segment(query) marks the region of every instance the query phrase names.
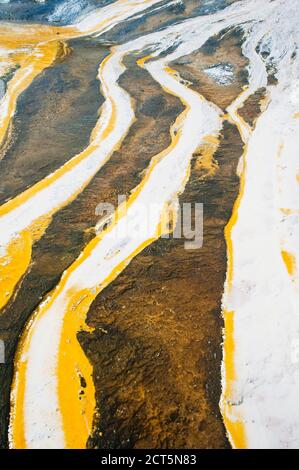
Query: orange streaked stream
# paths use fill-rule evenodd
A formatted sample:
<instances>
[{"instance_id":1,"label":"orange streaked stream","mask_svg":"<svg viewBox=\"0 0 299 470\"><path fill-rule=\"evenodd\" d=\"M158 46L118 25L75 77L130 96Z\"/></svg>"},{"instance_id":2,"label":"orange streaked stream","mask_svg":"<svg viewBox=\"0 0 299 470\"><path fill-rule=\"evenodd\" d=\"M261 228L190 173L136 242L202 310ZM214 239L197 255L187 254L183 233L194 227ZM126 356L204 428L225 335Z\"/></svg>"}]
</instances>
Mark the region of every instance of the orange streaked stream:
<instances>
[{"instance_id":1,"label":"orange streaked stream","mask_svg":"<svg viewBox=\"0 0 299 470\"><path fill-rule=\"evenodd\" d=\"M111 283L138 253L169 230L168 218L175 217L175 211L171 211L169 204L175 202L178 193L183 190L189 175L189 167L192 155L202 138L207 138L209 130L217 135L221 121L216 111L203 98L180 83L180 77L169 67L153 65L151 72L154 78L159 81L165 90L180 97L186 108L173 125L171 131L172 142L169 147L153 158L141 183L133 191L127 204L120 206L114 215L113 223L89 243L76 261L65 271L59 284L40 306L25 330L19 345L15 363L16 367L12 392L12 409L10 427L10 444L13 448L36 447L47 445L55 447L85 447L88 436L90 435L95 408L95 391L91 377L92 369L77 340L77 332L86 328L85 319L91 303L103 288ZM147 232L139 238L125 236L126 226L129 233L133 233L135 227L146 225L146 211L138 212L137 208L139 203L147 203L153 199L162 204L158 213L153 214ZM32 386L39 403L34 405L33 413L42 414L49 412L48 422L36 423L31 411L30 399ZM42 337L51 325L53 332L53 343L40 350L40 333ZM203 115L211 112L211 120L203 126ZM46 370L47 389L44 389L44 380L41 376ZM165 183L158 182L159 175L164 175ZM50 440L45 434L45 426L49 428ZM39 359L34 352L36 346L39 350ZM141 60L138 65L143 66L145 60ZM215 136L212 140L215 149ZM84 377L85 387L81 386ZM187 151L181 152L185 145ZM45 353L44 360L39 360ZM35 383L35 374L38 379Z\"/></svg>"}]
</instances>

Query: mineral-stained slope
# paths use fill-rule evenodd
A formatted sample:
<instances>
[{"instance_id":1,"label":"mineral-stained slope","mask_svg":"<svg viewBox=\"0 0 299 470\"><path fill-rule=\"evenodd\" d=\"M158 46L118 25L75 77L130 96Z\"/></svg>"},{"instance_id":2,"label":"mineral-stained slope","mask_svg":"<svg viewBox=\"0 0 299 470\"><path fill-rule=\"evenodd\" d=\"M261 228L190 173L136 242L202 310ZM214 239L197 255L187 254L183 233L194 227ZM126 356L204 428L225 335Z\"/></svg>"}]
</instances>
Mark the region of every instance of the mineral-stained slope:
<instances>
[{"instance_id":1,"label":"mineral-stained slope","mask_svg":"<svg viewBox=\"0 0 299 470\"><path fill-rule=\"evenodd\" d=\"M0 169L3 177L0 183L0 332L6 348L5 364L1 364L1 442L13 448L155 447L159 448L298 447L299 415L297 411L298 279L298 104L298 0L133 0L52 2L1 2L0 7ZM180 222L179 209L184 203L203 203L203 245L186 250L185 240L171 237ZM99 203L114 204L114 209L106 220L99 220Z\"/></svg>"}]
</instances>

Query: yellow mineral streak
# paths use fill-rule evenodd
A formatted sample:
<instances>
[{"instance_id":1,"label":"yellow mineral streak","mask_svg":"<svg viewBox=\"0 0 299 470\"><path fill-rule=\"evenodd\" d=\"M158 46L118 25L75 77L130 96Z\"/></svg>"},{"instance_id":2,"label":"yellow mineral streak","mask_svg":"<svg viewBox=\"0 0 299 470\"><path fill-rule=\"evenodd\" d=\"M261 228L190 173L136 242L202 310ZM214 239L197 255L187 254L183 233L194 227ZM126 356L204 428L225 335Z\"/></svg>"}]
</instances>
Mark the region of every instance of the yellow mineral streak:
<instances>
[{"instance_id":1,"label":"yellow mineral streak","mask_svg":"<svg viewBox=\"0 0 299 470\"><path fill-rule=\"evenodd\" d=\"M77 338L78 331L86 330L85 320L86 315L95 296L96 295L87 289L85 290L70 292L69 297L70 301L64 316L58 361L57 373L58 379L58 392L61 415L62 415L65 440L67 448L85 448L88 437L91 433L92 428L92 424L95 408L95 391L92 376L92 367L82 350Z\"/></svg>"},{"instance_id":2,"label":"yellow mineral streak","mask_svg":"<svg viewBox=\"0 0 299 470\"><path fill-rule=\"evenodd\" d=\"M16 279L20 280L29 265L31 258L31 248L32 246L30 233L26 230L10 242L7 248L7 251L4 256L0 256L0 310L7 304L13 293L16 285Z\"/></svg>"},{"instance_id":3,"label":"yellow mineral streak","mask_svg":"<svg viewBox=\"0 0 299 470\"><path fill-rule=\"evenodd\" d=\"M20 95L43 70L52 65L59 52L63 47L59 41L53 41L47 44L41 44L33 49L26 52L21 51L17 51L11 54L11 66L19 67L8 84L6 93L0 103L0 146L2 145L7 134L11 120L15 113L17 100ZM0 48L2 45L2 38L0 38Z\"/></svg>"},{"instance_id":4,"label":"yellow mineral streak","mask_svg":"<svg viewBox=\"0 0 299 470\"><path fill-rule=\"evenodd\" d=\"M27 445L25 435L24 415L20 408L24 402L25 396L25 383L23 379L26 375L27 361L22 361L19 355L24 351L25 345L18 344L18 349L20 353L17 351L15 358L15 364L17 364L12 384L12 388L15 392L15 396L11 398L11 405L10 414L14 421L14 425L11 430L10 441L13 442L13 447L16 449L26 449Z\"/></svg>"},{"instance_id":5,"label":"yellow mineral streak","mask_svg":"<svg viewBox=\"0 0 299 470\"><path fill-rule=\"evenodd\" d=\"M33 330L33 324L37 315L37 311L28 322L19 340L14 360L14 373L11 388L12 391L10 405L10 419L14 421L14 426L9 428L9 438L10 442L13 442L13 447L17 449L25 449L27 446L25 434L24 411L22 407L25 399L25 383L24 378L26 377L27 365L27 361L22 354L27 353Z\"/></svg>"},{"instance_id":6,"label":"yellow mineral streak","mask_svg":"<svg viewBox=\"0 0 299 470\"><path fill-rule=\"evenodd\" d=\"M218 171L219 167L218 163L214 157L216 151L219 145L219 139L213 136L206 136L203 140L203 144L198 147L197 151L199 155L196 160L194 168L201 173L202 173L199 178L203 179L214 176L217 171Z\"/></svg>"},{"instance_id":7,"label":"yellow mineral streak","mask_svg":"<svg viewBox=\"0 0 299 470\"><path fill-rule=\"evenodd\" d=\"M223 357L225 376L220 406L224 423L228 432L232 445L236 448L247 449L245 427L241 419L238 415L235 406L232 406L231 400L234 395L234 383L236 379L235 364L234 319L234 312L223 311L224 323L224 334ZM228 294L231 290L233 275L233 253L232 230L238 219L238 211L240 203L244 193L245 180L246 162L244 157L245 167L241 175L239 195L234 205L232 215L228 223L225 228L225 237L227 248L227 268L226 287Z\"/></svg>"},{"instance_id":8,"label":"yellow mineral streak","mask_svg":"<svg viewBox=\"0 0 299 470\"><path fill-rule=\"evenodd\" d=\"M243 163L243 167L242 172L240 176L240 182L239 193L237 198L234 204L232 214L230 219L224 230L225 237L227 248L227 266L226 283L227 291L230 292L232 284L233 274L233 254L232 231L238 219L238 212L241 201L243 197L245 186L246 162L247 148L247 144L244 147L244 152L242 156Z\"/></svg>"},{"instance_id":9,"label":"yellow mineral streak","mask_svg":"<svg viewBox=\"0 0 299 470\"><path fill-rule=\"evenodd\" d=\"M291 276L293 276L295 274L296 268L296 259L294 255L288 251L282 250L281 253L282 258L289 274Z\"/></svg>"},{"instance_id":10,"label":"yellow mineral streak","mask_svg":"<svg viewBox=\"0 0 299 470\"><path fill-rule=\"evenodd\" d=\"M26 229L18 234L11 241L7 247L4 254L0 255L0 311L6 305L13 295L16 286L29 267L31 259L32 247L33 243L41 238L50 222L51 217L42 217Z\"/></svg>"},{"instance_id":11,"label":"yellow mineral streak","mask_svg":"<svg viewBox=\"0 0 299 470\"><path fill-rule=\"evenodd\" d=\"M224 324L223 364L225 376L220 404L223 420L230 438L230 441L235 448L247 448L247 444L245 427L235 407L232 403L232 398L234 395L234 383L236 379L235 362L234 322L234 312L223 310ZM234 257L233 252L232 231L238 219L238 213L240 204L244 194L246 169L247 143L247 137L252 131L249 125L239 116L238 111L246 98L246 93L247 89L244 89L235 102L239 104L234 109L234 104L230 106L228 110L229 114L228 117L230 121L238 127L239 132L244 144L242 159L242 170L240 176L240 182L239 193L234 205L231 217L224 231L227 249L227 262L226 285L225 287L227 296L231 292L233 276Z\"/></svg>"},{"instance_id":12,"label":"yellow mineral streak","mask_svg":"<svg viewBox=\"0 0 299 470\"><path fill-rule=\"evenodd\" d=\"M222 399L221 408L223 419L226 429L235 448L242 449L248 448L247 447L245 428L241 418L238 414L235 405L233 408L231 401L234 394L234 383L236 379L235 362L234 353L235 353L234 330L234 311L229 312L225 311L223 312L224 318L225 333L224 342L224 350L225 376L225 390Z\"/></svg>"},{"instance_id":13,"label":"yellow mineral streak","mask_svg":"<svg viewBox=\"0 0 299 470\"><path fill-rule=\"evenodd\" d=\"M296 271L296 256L290 252L286 250L282 249L281 254L283 261L290 276L294 276ZM292 215L298 215L299 211L289 208L280 208L280 210L283 214L287 216ZM284 146L282 143L279 147L277 155L277 159L279 160L281 159L283 154ZM299 183L299 176L297 173L296 178L296 179Z\"/></svg>"}]
</instances>

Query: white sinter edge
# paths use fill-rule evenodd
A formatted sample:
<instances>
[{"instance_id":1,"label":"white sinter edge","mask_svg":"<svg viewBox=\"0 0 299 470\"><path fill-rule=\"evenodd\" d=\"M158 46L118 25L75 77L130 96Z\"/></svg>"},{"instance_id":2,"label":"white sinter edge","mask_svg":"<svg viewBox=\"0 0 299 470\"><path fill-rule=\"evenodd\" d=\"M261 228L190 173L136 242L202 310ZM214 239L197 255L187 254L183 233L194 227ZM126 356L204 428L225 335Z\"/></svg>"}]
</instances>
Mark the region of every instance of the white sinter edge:
<instances>
[{"instance_id":1,"label":"white sinter edge","mask_svg":"<svg viewBox=\"0 0 299 470\"><path fill-rule=\"evenodd\" d=\"M282 257L281 250L291 253L299 266L299 186L297 178L299 170L299 120L295 116L299 109L299 79L298 56L295 52L298 47L298 17L299 1L273 1L275 9L265 19L248 32L247 44L257 45L261 40L265 63L276 71L277 85L268 85L269 104L257 121L254 131L247 138L248 145L246 159L245 185L239 208L237 221L232 231L233 257L233 276L231 292L226 285L223 301L225 311L234 311L234 330L236 379L230 401L244 425L248 448L299 448L299 412L298 408L299 378L298 346L299 342L299 300L298 269L290 276ZM256 75L258 85L260 73L264 73L257 55L250 54L251 64L251 75Z\"/></svg>"}]
</instances>

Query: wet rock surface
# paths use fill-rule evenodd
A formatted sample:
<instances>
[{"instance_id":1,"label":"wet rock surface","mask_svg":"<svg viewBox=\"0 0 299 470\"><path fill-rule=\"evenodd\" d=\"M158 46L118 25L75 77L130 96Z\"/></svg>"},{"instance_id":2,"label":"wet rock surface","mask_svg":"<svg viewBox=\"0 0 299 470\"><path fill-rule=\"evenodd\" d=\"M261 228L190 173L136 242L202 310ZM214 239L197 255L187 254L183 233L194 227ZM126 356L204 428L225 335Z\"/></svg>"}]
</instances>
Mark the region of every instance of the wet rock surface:
<instances>
[{"instance_id":1,"label":"wet rock surface","mask_svg":"<svg viewBox=\"0 0 299 470\"><path fill-rule=\"evenodd\" d=\"M100 91L100 84L97 78L98 64L110 52L91 41L77 41L70 42L71 49L67 58L63 59L52 68L45 70L20 97L12 128L12 136L3 158L0 162L0 170L2 177L0 183L0 202L2 203L15 196L54 171L67 161L86 147L90 139L90 132L98 118L98 112L103 100ZM78 115L78 119L73 118Z\"/></svg>"},{"instance_id":2,"label":"wet rock surface","mask_svg":"<svg viewBox=\"0 0 299 470\"><path fill-rule=\"evenodd\" d=\"M116 280L102 292L91 307L88 317L88 325L95 327L95 334L79 334L79 340L94 366L94 379L97 390L99 418L96 423L97 429L89 443L90 447L111 448L224 448L228 446L218 407L220 391L221 335L222 324L220 303L226 268L226 252L223 231L231 213L231 203L237 195L239 182L235 172L242 145L236 129L225 122L222 143L216 155L219 168L214 177L203 178L201 170L196 168L196 157L193 161L192 175L180 202L204 202L204 242L201 250L185 250L183 240L160 240L144 250Z\"/></svg>"},{"instance_id":3,"label":"wet rock surface","mask_svg":"<svg viewBox=\"0 0 299 470\"><path fill-rule=\"evenodd\" d=\"M94 368L93 377L96 389L97 413L88 446L94 448L229 448L219 410L222 331L221 302L226 269L226 249L223 233L239 190L239 181L236 170L243 146L237 129L225 120L218 149L213 158L207 158L203 148L199 148L193 158L190 179L179 202L204 203L204 243L200 250L185 250L184 240L164 239L155 242L135 258L124 272L98 296L91 306L87 321L94 329L94 333L78 332L78 340ZM136 65L136 55L125 58L127 70L118 82L133 97L136 119L122 145L74 202L55 215L44 236L34 247L30 268L20 283L13 298L0 315L0 333L6 344L6 364L0 366L1 446L6 447L10 389L14 354L19 336L30 316L45 295L55 287L63 272L77 258L84 247L95 236L96 206L101 202L117 203L118 194L128 195L139 182L152 157L170 145L169 129L184 107L178 99L162 90L146 71ZM1 203L53 171L86 146L103 100L96 77L97 66L110 51L96 39L71 42L72 53L52 69L46 70L20 98L14 124L13 140L0 166L3 177L0 186ZM240 51L242 36L237 30L226 34L224 42L218 37L212 38L198 51L170 64L194 90L216 103L224 112L229 103L239 94L246 81L246 62ZM142 32L196 13L199 7L194 0L178 4L172 12L167 11L148 17L144 23L132 22L125 31L118 27L105 36L107 41L127 40ZM234 79L225 87L204 72L220 63L232 65ZM242 115L252 126L260 110L262 91L244 105ZM205 2L200 3L204 15L207 8L221 8L230 2Z\"/></svg>"},{"instance_id":4,"label":"wet rock surface","mask_svg":"<svg viewBox=\"0 0 299 470\"><path fill-rule=\"evenodd\" d=\"M70 23L76 20L79 15L92 10L96 7L100 7L112 2L109 0L30 0L2 0L0 3L0 20L5 20L38 22L66 24Z\"/></svg>"}]
</instances>

